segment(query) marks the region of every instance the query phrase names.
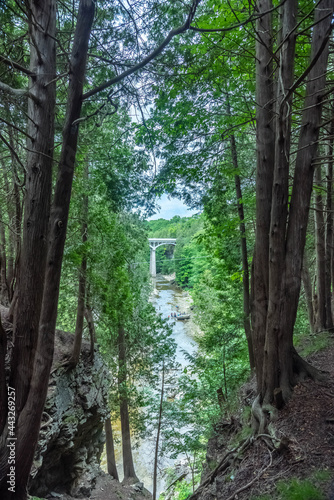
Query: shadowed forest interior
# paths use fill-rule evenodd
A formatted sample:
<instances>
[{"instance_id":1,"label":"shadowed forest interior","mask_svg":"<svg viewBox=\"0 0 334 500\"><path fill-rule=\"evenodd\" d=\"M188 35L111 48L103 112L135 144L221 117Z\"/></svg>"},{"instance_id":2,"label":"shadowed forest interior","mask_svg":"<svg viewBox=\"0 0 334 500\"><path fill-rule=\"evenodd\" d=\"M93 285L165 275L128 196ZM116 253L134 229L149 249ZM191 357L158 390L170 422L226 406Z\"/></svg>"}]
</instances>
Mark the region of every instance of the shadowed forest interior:
<instances>
[{"instance_id":1,"label":"shadowed forest interior","mask_svg":"<svg viewBox=\"0 0 334 500\"><path fill-rule=\"evenodd\" d=\"M0 500L95 498L101 500L197 500L325 500L334 498L334 412L333 365L334 343L334 210L333 199L334 85L333 0L48 0L0 0L0 403ZM194 216L158 218L160 197L164 195L190 208Z\"/></svg>"}]
</instances>

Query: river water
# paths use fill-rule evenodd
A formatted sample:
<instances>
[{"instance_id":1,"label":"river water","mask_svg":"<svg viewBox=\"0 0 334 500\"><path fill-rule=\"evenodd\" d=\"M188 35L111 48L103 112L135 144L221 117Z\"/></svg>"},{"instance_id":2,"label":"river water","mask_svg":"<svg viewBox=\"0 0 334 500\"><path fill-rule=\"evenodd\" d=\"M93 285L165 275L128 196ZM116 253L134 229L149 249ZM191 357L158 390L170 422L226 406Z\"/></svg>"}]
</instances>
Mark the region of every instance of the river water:
<instances>
[{"instance_id":1,"label":"river water","mask_svg":"<svg viewBox=\"0 0 334 500\"><path fill-rule=\"evenodd\" d=\"M158 313L162 314L163 318L168 318L172 312L180 312L191 313L191 300L188 293L171 283L169 277L164 277L159 275L153 280L154 293L152 294L151 301ZM137 447L133 449L133 457L137 476L144 484L145 488L152 492L153 490L153 469L155 442L154 438L137 443ZM176 360L183 369L187 364L185 353L193 353L197 347L193 337L196 326L192 320L179 321L174 319L169 319L173 329L173 337L177 345ZM164 491L165 481L162 473L164 468L172 466L174 461L164 457L159 463L159 471L157 483L157 493ZM120 481L123 477L121 444L115 443L116 462ZM113 423L113 429L116 440L120 442L120 423Z\"/></svg>"}]
</instances>

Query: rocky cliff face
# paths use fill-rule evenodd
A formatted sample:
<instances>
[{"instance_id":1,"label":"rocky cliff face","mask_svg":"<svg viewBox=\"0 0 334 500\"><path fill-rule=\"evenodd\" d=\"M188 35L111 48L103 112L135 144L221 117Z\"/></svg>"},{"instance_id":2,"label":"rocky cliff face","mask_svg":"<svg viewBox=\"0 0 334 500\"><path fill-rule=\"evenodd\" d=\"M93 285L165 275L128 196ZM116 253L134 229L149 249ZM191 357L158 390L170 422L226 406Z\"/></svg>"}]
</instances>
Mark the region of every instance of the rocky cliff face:
<instances>
[{"instance_id":1,"label":"rocky cliff face","mask_svg":"<svg viewBox=\"0 0 334 500\"><path fill-rule=\"evenodd\" d=\"M64 332L56 331L55 354L38 446L31 474L30 493L39 496L44 496L51 491L60 492L66 492L78 497L89 496L99 471L99 461L103 448L104 440L103 425L108 413L108 392L110 385L110 379L108 371L99 354L95 352L94 361L90 360L89 343L83 343L80 361L76 368L72 369L61 365L73 342L73 336Z\"/></svg>"}]
</instances>

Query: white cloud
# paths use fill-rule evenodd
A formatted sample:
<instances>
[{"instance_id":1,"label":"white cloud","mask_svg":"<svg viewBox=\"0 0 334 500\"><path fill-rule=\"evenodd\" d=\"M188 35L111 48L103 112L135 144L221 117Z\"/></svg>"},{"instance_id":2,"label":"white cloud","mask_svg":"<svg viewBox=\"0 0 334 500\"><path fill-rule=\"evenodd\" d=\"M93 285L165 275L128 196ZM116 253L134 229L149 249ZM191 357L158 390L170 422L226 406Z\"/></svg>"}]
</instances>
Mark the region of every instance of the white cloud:
<instances>
[{"instance_id":1,"label":"white cloud","mask_svg":"<svg viewBox=\"0 0 334 500\"><path fill-rule=\"evenodd\" d=\"M198 212L198 210L189 209L181 200L174 198L169 199L167 194L163 194L162 197L157 200L158 205L161 206L160 212L159 212L152 216L147 219L151 220L164 219L169 220L177 215L181 217L190 217Z\"/></svg>"}]
</instances>

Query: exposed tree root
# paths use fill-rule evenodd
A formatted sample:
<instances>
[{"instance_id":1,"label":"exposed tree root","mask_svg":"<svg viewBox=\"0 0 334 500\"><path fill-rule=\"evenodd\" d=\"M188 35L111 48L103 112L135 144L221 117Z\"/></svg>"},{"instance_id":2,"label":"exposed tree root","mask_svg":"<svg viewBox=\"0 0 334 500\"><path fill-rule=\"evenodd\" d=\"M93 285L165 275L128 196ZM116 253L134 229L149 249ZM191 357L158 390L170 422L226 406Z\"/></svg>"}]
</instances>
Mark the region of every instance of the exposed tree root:
<instances>
[{"instance_id":1,"label":"exposed tree root","mask_svg":"<svg viewBox=\"0 0 334 500\"><path fill-rule=\"evenodd\" d=\"M243 441L233 449L226 453L219 463L209 476L189 498L189 500L195 500L200 497L204 489L211 485L219 474L225 471L230 467L233 466L242 453L246 451L257 439L262 439L268 449L270 457L269 464L262 469L251 481L237 490L225 500L232 500L240 493L252 486L272 465L272 456L274 452L283 453L290 447L291 443L290 439L284 436L280 439L275 436L274 430L270 423L278 419L278 408L269 404L261 403L261 397L259 394L255 399L252 405L252 422L251 424L253 435ZM326 377L325 373L315 368L297 354L294 349L293 356L293 370L295 377L295 384L301 380L306 378L310 378L315 381L323 381ZM277 389L276 394L278 399L274 401L278 406L277 402L281 396L283 403L287 401L292 393L292 388L282 388Z\"/></svg>"},{"instance_id":2,"label":"exposed tree root","mask_svg":"<svg viewBox=\"0 0 334 500\"><path fill-rule=\"evenodd\" d=\"M310 378L315 381L324 381L326 378L326 374L313 366L305 360L299 355L295 349L293 351L293 368L296 378L296 383L301 380L308 378Z\"/></svg>"},{"instance_id":3,"label":"exposed tree root","mask_svg":"<svg viewBox=\"0 0 334 500\"><path fill-rule=\"evenodd\" d=\"M260 394L255 399L252 405L252 429L254 435L260 434L264 434L268 427L269 422L277 419L277 410L274 406L267 404L260 404Z\"/></svg>"},{"instance_id":4,"label":"exposed tree root","mask_svg":"<svg viewBox=\"0 0 334 500\"><path fill-rule=\"evenodd\" d=\"M213 483L218 474L226 470L229 466L233 465L234 461L258 439L262 438L269 449L270 459L270 463L260 472L256 478L246 485L237 491L230 497L226 500L232 500L237 494L251 486L272 464L272 451L276 450L280 450L279 443L280 445L280 440L268 434L259 434L256 436L251 436L244 440L237 446L226 454L221 460L217 466L210 475L187 500L196 500L206 487ZM268 445L268 440L271 440L272 445ZM274 441L278 442L276 447Z\"/></svg>"},{"instance_id":5,"label":"exposed tree root","mask_svg":"<svg viewBox=\"0 0 334 500\"><path fill-rule=\"evenodd\" d=\"M289 400L293 393L293 386L299 382L308 378L312 379L313 381L320 382L326 380L326 373L314 367L300 356L294 348L293 351L293 370L294 380L289 382L289 381L282 382L282 386L275 389L274 394L264 395L264 400L273 398L275 407L265 402L261 404L261 396L259 395L256 397L252 405L252 429L254 434L263 434L268 428L269 422L276 419L278 410L283 407L285 403Z\"/></svg>"}]
</instances>

